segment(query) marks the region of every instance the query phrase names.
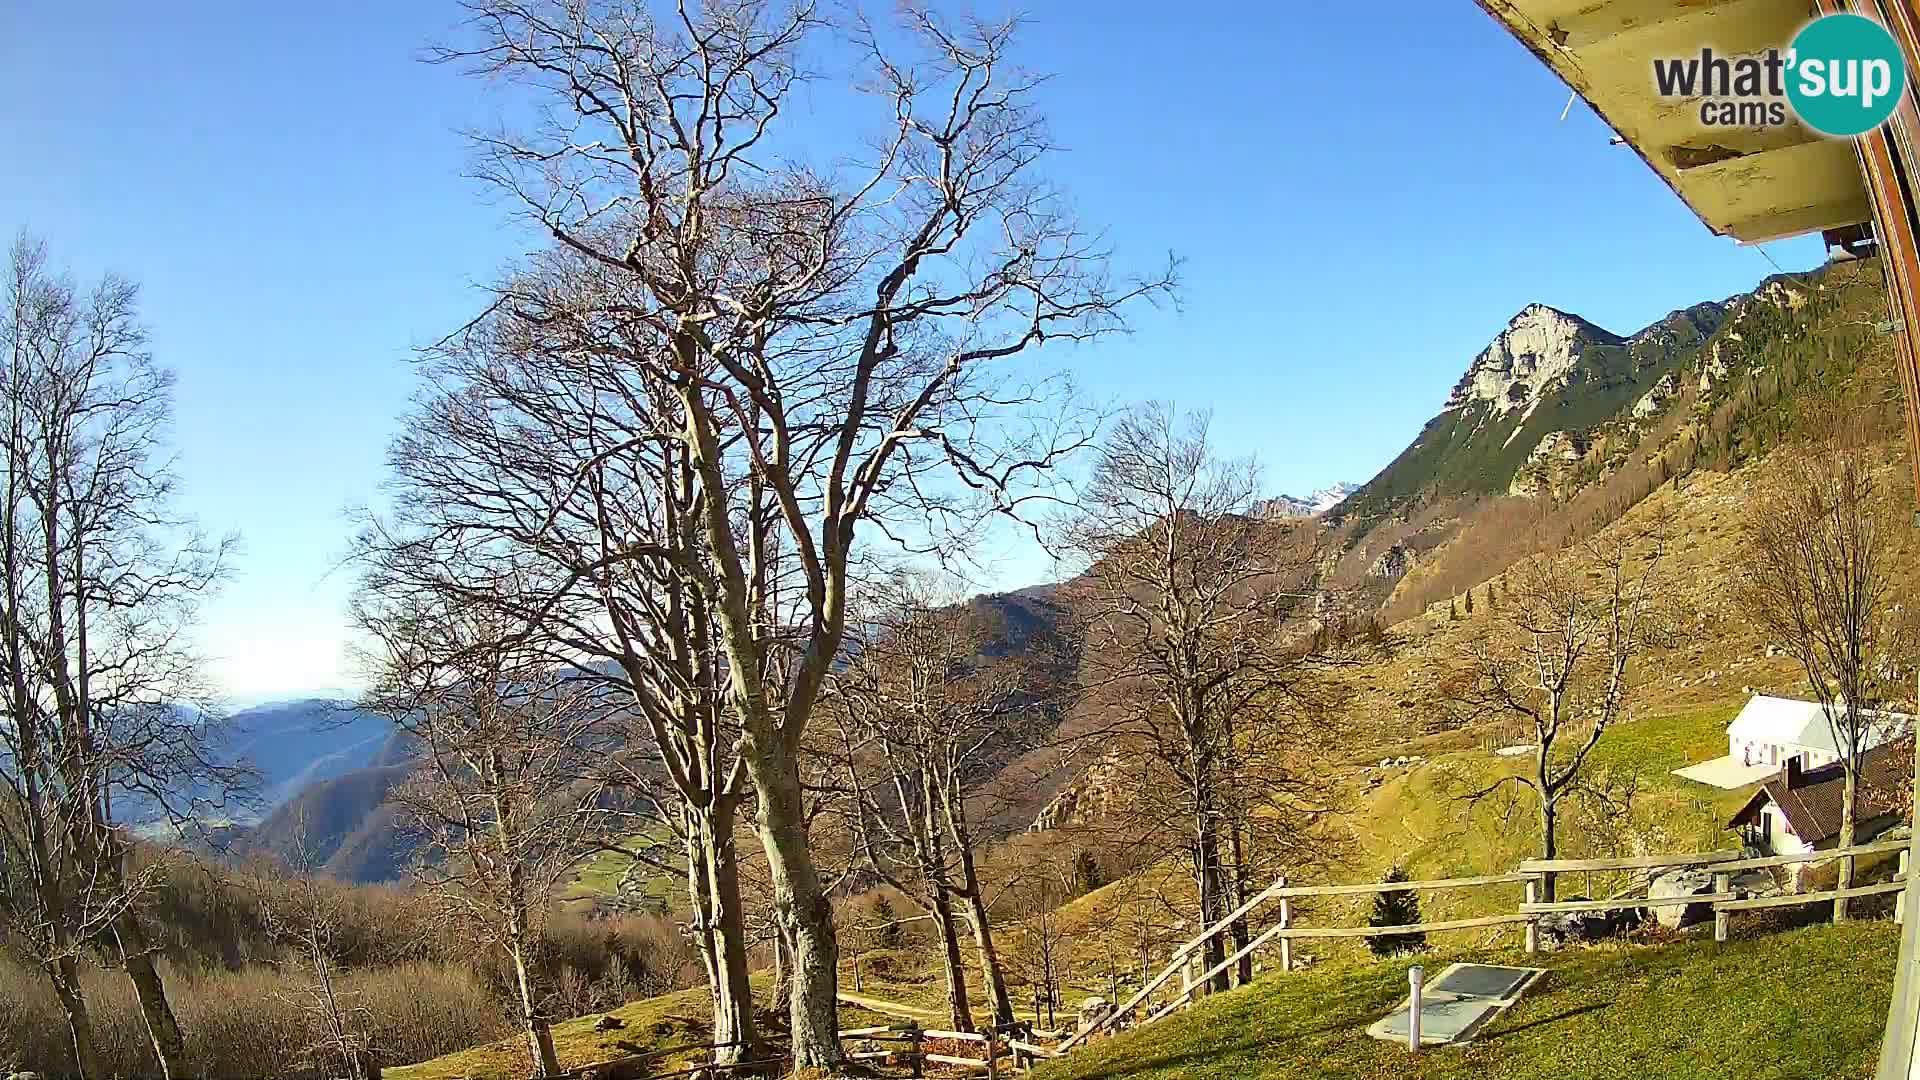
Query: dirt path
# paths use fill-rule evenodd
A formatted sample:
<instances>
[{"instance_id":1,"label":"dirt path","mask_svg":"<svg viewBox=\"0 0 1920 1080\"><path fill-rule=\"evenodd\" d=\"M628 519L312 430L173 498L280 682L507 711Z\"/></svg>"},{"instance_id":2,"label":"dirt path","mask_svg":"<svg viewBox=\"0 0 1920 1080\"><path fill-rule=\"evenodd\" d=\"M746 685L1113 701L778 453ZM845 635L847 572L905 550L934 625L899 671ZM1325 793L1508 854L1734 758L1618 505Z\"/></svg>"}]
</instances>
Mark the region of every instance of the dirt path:
<instances>
[{"instance_id":1,"label":"dirt path","mask_svg":"<svg viewBox=\"0 0 1920 1080\"><path fill-rule=\"evenodd\" d=\"M852 1005L885 1015L921 1021L931 1020L942 1021L947 1018L945 1013L845 992L840 992L837 998L843 1003Z\"/></svg>"}]
</instances>

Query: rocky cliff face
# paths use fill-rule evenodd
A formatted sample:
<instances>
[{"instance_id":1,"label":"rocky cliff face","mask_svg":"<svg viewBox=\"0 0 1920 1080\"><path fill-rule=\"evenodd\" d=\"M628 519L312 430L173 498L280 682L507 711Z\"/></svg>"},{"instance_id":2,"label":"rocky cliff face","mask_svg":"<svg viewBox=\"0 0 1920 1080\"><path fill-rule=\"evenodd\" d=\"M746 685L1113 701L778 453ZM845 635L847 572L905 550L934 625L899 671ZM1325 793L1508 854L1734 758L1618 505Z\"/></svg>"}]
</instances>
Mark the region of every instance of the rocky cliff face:
<instances>
[{"instance_id":1,"label":"rocky cliff face","mask_svg":"<svg viewBox=\"0 0 1920 1080\"><path fill-rule=\"evenodd\" d=\"M1544 436L1529 455L1527 461L1515 474L1509 486L1509 494L1526 497L1548 494L1556 498L1563 497L1569 488L1572 473L1588 450L1587 438L1580 432L1553 431Z\"/></svg>"},{"instance_id":2,"label":"rocky cliff face","mask_svg":"<svg viewBox=\"0 0 1920 1080\"><path fill-rule=\"evenodd\" d=\"M1120 769L1117 753L1110 752L1090 766L1048 802L1036 816L1029 827L1029 831L1041 831L1100 820L1111 810L1120 793Z\"/></svg>"},{"instance_id":3,"label":"rocky cliff face","mask_svg":"<svg viewBox=\"0 0 1920 1080\"><path fill-rule=\"evenodd\" d=\"M1475 358L1449 397L1445 409L1451 411L1481 400L1490 403L1495 413L1502 415L1518 410L1531 411L1548 392L1565 386L1580 366L1582 355L1595 344L1620 345L1624 340L1582 319L1542 304L1531 304L1518 313L1499 336Z\"/></svg>"}]
</instances>

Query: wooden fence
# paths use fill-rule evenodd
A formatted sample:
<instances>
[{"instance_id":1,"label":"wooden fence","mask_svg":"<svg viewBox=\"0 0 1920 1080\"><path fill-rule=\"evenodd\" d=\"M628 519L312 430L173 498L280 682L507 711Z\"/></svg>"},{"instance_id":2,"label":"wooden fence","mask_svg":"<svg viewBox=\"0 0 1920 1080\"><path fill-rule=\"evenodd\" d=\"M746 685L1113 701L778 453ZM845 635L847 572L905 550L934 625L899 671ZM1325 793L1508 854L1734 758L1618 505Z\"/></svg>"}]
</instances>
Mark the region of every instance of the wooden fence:
<instances>
[{"instance_id":1,"label":"wooden fence","mask_svg":"<svg viewBox=\"0 0 1920 1080\"><path fill-rule=\"evenodd\" d=\"M1744 858L1739 850L1609 859L1524 861L1514 873L1434 880L1289 887L1284 876L1175 951L1170 962L1125 1002L1068 1038L1055 1052L1063 1053L1100 1032L1125 1022L1177 975L1182 978L1180 995L1146 1012L1140 1023L1151 1023L1193 1004L1211 980L1253 952L1277 941L1281 969L1294 968L1292 942L1304 939L1363 938L1520 925L1527 953L1539 951L1541 918L1552 914L1609 911L1654 907L1710 905L1713 909L1716 941L1727 941L1731 916L1738 912L1824 903L1843 899L1905 892L1909 842L1899 839L1797 854ZM1293 899L1493 887L1520 884L1523 895L1514 913L1382 927L1362 926L1303 927L1296 924ZM1901 852L1896 880L1845 889L1751 897L1733 887L1732 878L1738 872L1888 853ZM1655 872L1675 869L1704 869L1714 874L1711 892L1662 898L1633 895L1642 889L1604 899L1549 902L1539 900L1547 883L1565 873L1625 871ZM1234 924L1269 903L1278 901L1275 922L1233 953L1195 976L1196 960L1213 940L1230 933ZM1896 900L1896 919L1904 917L1904 894Z\"/></svg>"},{"instance_id":2,"label":"wooden fence","mask_svg":"<svg viewBox=\"0 0 1920 1080\"><path fill-rule=\"evenodd\" d=\"M905 1066L913 1077L923 1077L928 1063L979 1072L990 1078L998 1078L1005 1064L1015 1071L1029 1070L1037 1061L1058 1056L1060 1047L1042 1045L1042 1040L1060 1040L1063 1035L1021 1024L1008 1029L967 1032L923 1028L910 1024L842 1030L841 1042L856 1044L846 1050L847 1060ZM928 1050L927 1043L955 1042L978 1048L979 1057ZM901 1049L862 1048L874 1042L903 1042Z\"/></svg>"}]
</instances>

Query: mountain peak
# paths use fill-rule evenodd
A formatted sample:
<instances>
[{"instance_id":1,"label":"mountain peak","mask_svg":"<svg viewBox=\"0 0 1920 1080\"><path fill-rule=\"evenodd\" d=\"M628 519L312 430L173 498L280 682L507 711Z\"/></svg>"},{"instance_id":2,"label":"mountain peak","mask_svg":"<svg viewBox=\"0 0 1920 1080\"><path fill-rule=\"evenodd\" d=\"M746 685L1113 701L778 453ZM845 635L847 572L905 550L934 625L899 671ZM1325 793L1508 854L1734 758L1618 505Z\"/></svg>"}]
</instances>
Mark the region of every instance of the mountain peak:
<instances>
[{"instance_id":1,"label":"mountain peak","mask_svg":"<svg viewBox=\"0 0 1920 1080\"><path fill-rule=\"evenodd\" d=\"M1478 401L1489 402L1498 414L1531 407L1547 392L1560 384L1575 367L1589 345L1619 345L1625 340L1580 317L1538 302L1526 306L1510 320L1505 330L1477 356L1451 394L1444 409L1456 409Z\"/></svg>"}]
</instances>

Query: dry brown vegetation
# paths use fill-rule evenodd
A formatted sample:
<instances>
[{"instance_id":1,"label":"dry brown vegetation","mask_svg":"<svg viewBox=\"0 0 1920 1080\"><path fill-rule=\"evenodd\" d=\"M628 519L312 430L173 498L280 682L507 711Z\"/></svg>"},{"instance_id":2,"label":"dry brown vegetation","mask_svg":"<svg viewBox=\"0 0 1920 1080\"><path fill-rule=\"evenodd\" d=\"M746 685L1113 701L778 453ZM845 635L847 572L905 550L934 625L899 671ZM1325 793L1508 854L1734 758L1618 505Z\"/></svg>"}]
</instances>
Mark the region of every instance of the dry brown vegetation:
<instances>
[{"instance_id":1,"label":"dry brown vegetation","mask_svg":"<svg viewBox=\"0 0 1920 1080\"><path fill-rule=\"evenodd\" d=\"M304 977L268 931L267 912L295 886L283 870L262 866L231 870L174 859L154 897L153 922L166 928L160 965L182 1027L192 1076L319 1076L313 1052L323 1033L299 996ZM332 946L346 1008L382 1066L422 1060L510 1034L515 1027L510 1006L513 973L499 952L482 949L407 890L317 880L299 886L325 894L337 916ZM547 921L535 957L551 993L548 1007L555 1015L574 1016L692 985L700 979L698 959L668 919L634 914L599 920L558 913ZM0 959L0 1069L70 1074L71 1050L64 1020L43 976ZM82 967L88 994L97 996L98 1051L105 1074L131 1076L150 1073L152 1052L125 976L99 966Z\"/></svg>"}]
</instances>

